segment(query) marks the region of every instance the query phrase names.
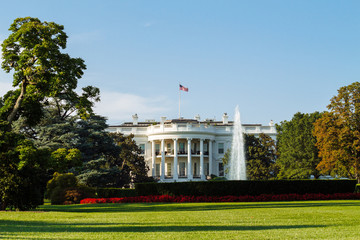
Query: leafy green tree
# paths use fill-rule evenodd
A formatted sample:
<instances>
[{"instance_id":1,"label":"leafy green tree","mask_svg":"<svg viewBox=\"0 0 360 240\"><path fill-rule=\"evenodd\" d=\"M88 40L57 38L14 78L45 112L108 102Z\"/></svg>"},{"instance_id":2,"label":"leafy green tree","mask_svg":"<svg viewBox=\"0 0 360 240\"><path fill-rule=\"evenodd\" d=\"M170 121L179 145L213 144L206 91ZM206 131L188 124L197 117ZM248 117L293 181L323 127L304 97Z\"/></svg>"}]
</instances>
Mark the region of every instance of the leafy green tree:
<instances>
[{"instance_id":1,"label":"leafy green tree","mask_svg":"<svg viewBox=\"0 0 360 240\"><path fill-rule=\"evenodd\" d=\"M32 127L25 124L24 121L16 121L14 124L14 130L24 133L28 138L32 139L37 147L46 148L50 148L53 152L59 148L72 149L78 149L81 153L81 160L85 162L106 156L106 158L113 158L120 154L120 148L114 144L114 140L109 135L106 131L107 126L105 117L92 114L86 119L81 119L78 115L68 117L64 119L57 115L52 115L50 110L44 116L38 125Z\"/></svg>"},{"instance_id":2,"label":"leafy green tree","mask_svg":"<svg viewBox=\"0 0 360 240\"><path fill-rule=\"evenodd\" d=\"M323 114L316 112L308 114L297 112L290 121L284 121L277 125L277 149L279 156L277 160L277 163L280 168L278 178L283 179L307 179L312 175L316 178L318 178L320 174L316 168L321 160L319 156L318 148L315 146L316 140L312 133L315 121L320 118Z\"/></svg>"},{"instance_id":3,"label":"leafy green tree","mask_svg":"<svg viewBox=\"0 0 360 240\"><path fill-rule=\"evenodd\" d=\"M250 180L262 180L275 179L278 171L276 163L276 156L277 158L276 150L275 141L269 136L265 134L261 133L258 138L252 135L245 134L246 163L247 177Z\"/></svg>"},{"instance_id":4,"label":"leafy green tree","mask_svg":"<svg viewBox=\"0 0 360 240\"><path fill-rule=\"evenodd\" d=\"M360 182L359 166L360 164L360 82L355 82L347 86L341 87L338 91L338 95L334 96L328 106L329 112L326 112L321 118L316 121L315 125L314 134L317 139L317 146L319 149L319 155L323 158L317 167L322 173L329 173L333 175L355 178Z\"/></svg>"},{"instance_id":5,"label":"leafy green tree","mask_svg":"<svg viewBox=\"0 0 360 240\"><path fill-rule=\"evenodd\" d=\"M101 158L99 159L90 161L85 164L83 170L80 175L77 176L80 182L81 183L87 185L85 186L94 187L106 188L109 187L129 187L131 179L129 174L121 169L117 166L111 166L105 158Z\"/></svg>"},{"instance_id":6,"label":"leafy green tree","mask_svg":"<svg viewBox=\"0 0 360 240\"><path fill-rule=\"evenodd\" d=\"M25 18L17 18L9 29L12 32L8 38L3 41L2 46L2 68L8 73L13 71L13 86L18 88L6 94L2 101L0 115L2 119L7 120L10 124L20 116L25 117L29 124L35 125L42 116L41 112L41 104L45 102L46 98L65 94L70 97L75 94L74 90L77 86L77 80L81 78L84 69L86 68L83 60L79 58L71 58L67 53L62 53L61 49L66 48L67 35L63 30L64 26L51 22L42 22L36 18L27 17ZM86 108L80 100L77 106L79 110L83 110L85 116Z\"/></svg>"},{"instance_id":7,"label":"leafy green tree","mask_svg":"<svg viewBox=\"0 0 360 240\"><path fill-rule=\"evenodd\" d=\"M28 126L36 126L44 115L44 109L56 99L62 99L58 102L73 102L77 112L83 117L87 117L91 112L91 102L84 99L76 94L77 80L81 78L85 65L83 60L79 58L71 58L68 54L61 52L66 46L67 37L62 26L51 22L42 22L36 18L27 17L15 19L9 29L12 33L2 42L2 69L8 73L13 72L13 83L14 91L10 91L0 99L0 117L1 123L0 138L2 174L0 174L1 190L1 202L2 208L30 209L34 207L42 201L43 196L39 194L44 185L41 180L48 165L42 161L49 158L49 151L36 148L30 141L23 138L22 132L16 133L12 131L12 124L21 118ZM96 94L96 90L90 88L82 95Z\"/></svg>"},{"instance_id":8,"label":"leafy green tree","mask_svg":"<svg viewBox=\"0 0 360 240\"><path fill-rule=\"evenodd\" d=\"M50 166L54 171L62 173L73 167L78 167L82 166L81 156L81 152L77 149L73 149L59 148L58 149L52 152L50 158Z\"/></svg>"},{"instance_id":9,"label":"leafy green tree","mask_svg":"<svg viewBox=\"0 0 360 240\"><path fill-rule=\"evenodd\" d=\"M8 123L4 121L0 121L0 210L4 210L8 208L13 209L25 210L33 208L42 203L45 186L47 180L46 175L44 170L47 166L47 162L48 152L44 150L40 150L34 147L33 143L22 135L9 131L7 131Z\"/></svg>"},{"instance_id":10,"label":"leafy green tree","mask_svg":"<svg viewBox=\"0 0 360 240\"><path fill-rule=\"evenodd\" d=\"M133 183L142 182L151 182L155 180L147 175L149 168L146 164L143 156L141 156L141 149L136 143L132 134L127 136L119 133L109 133L109 134L121 149L120 158L114 158L112 164L118 166L130 176Z\"/></svg>"},{"instance_id":11,"label":"leafy green tree","mask_svg":"<svg viewBox=\"0 0 360 240\"><path fill-rule=\"evenodd\" d=\"M253 135L244 134L245 148L246 170L247 178L250 180L259 180L274 179L276 176L278 170L275 162L276 160L276 153L275 142L272 138L264 134L260 134L258 138ZM225 173L229 172L228 164L231 157L231 149L228 149L223 156L222 161L225 167Z\"/></svg>"},{"instance_id":12,"label":"leafy green tree","mask_svg":"<svg viewBox=\"0 0 360 240\"><path fill-rule=\"evenodd\" d=\"M75 125L77 130L75 132L78 136L77 145L74 146L82 152L84 161L86 162L92 160L98 159L104 156L107 159L112 162L116 161L121 153L122 149L118 147L115 143L113 139L106 130L108 126L106 123L106 118L96 115L94 115L85 120L77 121Z\"/></svg>"},{"instance_id":13,"label":"leafy green tree","mask_svg":"<svg viewBox=\"0 0 360 240\"><path fill-rule=\"evenodd\" d=\"M63 30L63 26L50 22L42 22L36 18L27 17L16 19L10 28L11 34L2 44L2 68L8 73L13 72L13 85L16 89L5 94L0 100L0 119L6 122L6 130L2 130L5 135L14 130L16 136L22 134L34 141L36 147L47 148L43 152L48 154L52 151L52 156L47 156L51 161L46 165L62 171L77 162L67 159L79 155L68 153L76 148L81 151L81 159L86 162L103 157L107 160L109 167L115 167L132 174L131 179L135 181L140 178L143 170L133 168L136 166L141 168L143 164L135 162L137 158L126 154L126 145L122 146L125 152L120 155L121 148L115 145L113 141L104 130L106 125L104 119L93 114L92 108L95 101L99 101L99 89L90 86L83 88L83 92L80 96L75 90L77 86L77 81L81 78L86 67L83 60L79 58L72 58L62 51L66 46L67 36ZM67 150L56 150L63 147Z\"/></svg>"},{"instance_id":14,"label":"leafy green tree","mask_svg":"<svg viewBox=\"0 0 360 240\"><path fill-rule=\"evenodd\" d=\"M106 130L108 126L104 117L93 114L85 119L80 119L78 115L63 118L56 114L57 109L53 106L47 108L44 116L38 125L32 127L28 125L23 121L19 120L14 123L14 130L24 133L33 140L36 146L43 148L50 148L52 152L62 147L62 153L66 149L78 149L81 153L81 160L84 164L80 170L75 172L78 176L81 182L89 186L100 187L118 187L129 186L131 182L147 181L151 180L147 175L148 169L142 156L140 156L140 150L131 136L126 137L120 134L109 134ZM55 163L62 164L69 167L66 162L64 157L60 157ZM54 169L59 172L64 172L64 169L54 166Z\"/></svg>"}]
</instances>

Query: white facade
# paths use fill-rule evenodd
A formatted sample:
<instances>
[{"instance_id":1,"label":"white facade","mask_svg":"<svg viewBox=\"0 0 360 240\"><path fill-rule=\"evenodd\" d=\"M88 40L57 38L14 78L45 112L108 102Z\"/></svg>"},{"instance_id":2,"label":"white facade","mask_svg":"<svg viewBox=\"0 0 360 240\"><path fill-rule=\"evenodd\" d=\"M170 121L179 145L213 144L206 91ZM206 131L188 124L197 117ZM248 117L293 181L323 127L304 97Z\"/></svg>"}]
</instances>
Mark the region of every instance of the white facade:
<instances>
[{"instance_id":1,"label":"white facade","mask_svg":"<svg viewBox=\"0 0 360 240\"><path fill-rule=\"evenodd\" d=\"M199 115L193 119L179 119L167 120L163 116L160 122L150 121L142 122L138 122L138 116L135 114L132 122L126 122L120 125L114 126L109 126L108 131L121 133L125 135L134 134L134 139L143 151L143 155L147 164L150 168L149 175L158 178L163 182L204 180L212 174L219 176L223 176L222 158L227 149L231 148L233 123L234 122L228 121L228 115L224 113L222 121L209 120L201 121ZM276 139L276 130L272 120L268 126L263 126L259 124L243 124L244 133L258 135L262 133L266 134Z\"/></svg>"}]
</instances>

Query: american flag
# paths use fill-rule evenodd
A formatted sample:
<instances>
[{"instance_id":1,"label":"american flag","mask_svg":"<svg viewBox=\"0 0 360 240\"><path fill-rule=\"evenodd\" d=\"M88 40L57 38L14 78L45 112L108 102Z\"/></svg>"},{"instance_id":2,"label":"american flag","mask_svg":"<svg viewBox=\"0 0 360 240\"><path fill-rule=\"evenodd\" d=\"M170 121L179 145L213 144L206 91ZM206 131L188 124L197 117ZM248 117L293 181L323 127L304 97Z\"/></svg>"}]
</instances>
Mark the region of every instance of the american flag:
<instances>
[{"instance_id":1,"label":"american flag","mask_svg":"<svg viewBox=\"0 0 360 240\"><path fill-rule=\"evenodd\" d=\"M188 92L188 88L187 88L180 84L179 86L179 90L185 91Z\"/></svg>"}]
</instances>

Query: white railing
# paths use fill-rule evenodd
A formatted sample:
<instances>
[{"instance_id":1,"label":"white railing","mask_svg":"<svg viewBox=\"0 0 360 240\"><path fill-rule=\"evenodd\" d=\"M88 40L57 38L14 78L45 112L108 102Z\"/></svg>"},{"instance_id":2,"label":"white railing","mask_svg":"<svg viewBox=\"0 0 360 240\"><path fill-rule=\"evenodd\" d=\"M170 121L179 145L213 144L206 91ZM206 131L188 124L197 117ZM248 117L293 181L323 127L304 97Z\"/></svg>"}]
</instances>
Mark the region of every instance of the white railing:
<instances>
[{"instance_id":1,"label":"white railing","mask_svg":"<svg viewBox=\"0 0 360 240\"><path fill-rule=\"evenodd\" d=\"M195 124L173 124L169 125L165 124L167 125L160 125L150 126L148 129L148 134L160 133L179 132L197 132L214 133L218 130L213 127L214 126L210 126Z\"/></svg>"},{"instance_id":2,"label":"white railing","mask_svg":"<svg viewBox=\"0 0 360 240\"><path fill-rule=\"evenodd\" d=\"M227 135L232 133L233 126L218 126L203 124L202 125L198 124L161 124L159 125L154 125L147 127L117 127L115 131L121 132L125 134L134 134L138 133L152 135L150 134L165 133L188 132L194 132L216 134L225 134ZM276 130L274 126L244 126L244 133L251 134L257 134L261 133L270 134L276 134ZM113 131L115 130L109 127L108 131Z\"/></svg>"}]
</instances>

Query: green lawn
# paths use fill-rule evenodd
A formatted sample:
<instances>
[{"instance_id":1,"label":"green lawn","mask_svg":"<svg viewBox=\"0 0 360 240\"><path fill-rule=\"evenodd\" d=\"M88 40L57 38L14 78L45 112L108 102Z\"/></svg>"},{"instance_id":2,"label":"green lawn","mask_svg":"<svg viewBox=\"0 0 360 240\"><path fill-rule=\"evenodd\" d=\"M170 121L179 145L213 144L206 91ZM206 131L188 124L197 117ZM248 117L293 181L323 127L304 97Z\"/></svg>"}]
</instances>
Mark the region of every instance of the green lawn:
<instances>
[{"instance_id":1,"label":"green lawn","mask_svg":"<svg viewBox=\"0 0 360 240\"><path fill-rule=\"evenodd\" d=\"M59 206L44 205L34 212L0 212L0 239L141 239L275 239L360 239L360 201L349 200L347 201L278 202L254 203L206 203L162 204L157 203L147 204L106 204Z\"/></svg>"}]
</instances>

